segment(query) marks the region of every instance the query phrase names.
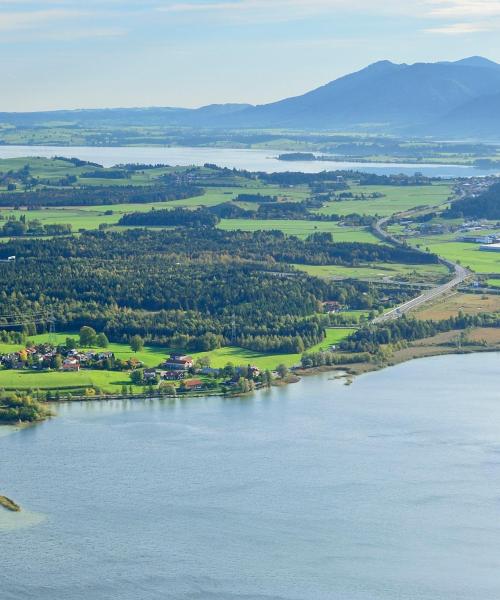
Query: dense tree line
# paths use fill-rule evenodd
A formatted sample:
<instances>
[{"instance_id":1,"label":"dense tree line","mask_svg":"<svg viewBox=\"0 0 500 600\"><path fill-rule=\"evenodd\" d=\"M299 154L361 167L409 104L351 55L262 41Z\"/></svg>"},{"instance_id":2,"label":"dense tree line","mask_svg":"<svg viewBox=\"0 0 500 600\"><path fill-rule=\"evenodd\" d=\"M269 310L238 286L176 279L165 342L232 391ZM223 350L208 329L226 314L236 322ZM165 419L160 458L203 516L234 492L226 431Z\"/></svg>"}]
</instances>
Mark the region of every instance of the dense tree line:
<instances>
[{"instance_id":1,"label":"dense tree line","mask_svg":"<svg viewBox=\"0 0 500 600\"><path fill-rule=\"evenodd\" d=\"M62 188L47 187L21 193L4 192L0 194L0 207L47 207L70 206L87 206L128 203L144 203L168 201L183 199L201 195L204 190L193 185L177 184L170 185L138 186L101 186Z\"/></svg>"},{"instance_id":2,"label":"dense tree line","mask_svg":"<svg viewBox=\"0 0 500 600\"><path fill-rule=\"evenodd\" d=\"M342 350L354 352L376 352L380 345L389 344L404 341L413 341L433 336L443 332L465 329L471 327L500 327L500 315L484 313L477 315L469 315L463 314L439 321L427 320L419 320L414 318L404 317L375 326L366 327L359 330L340 344Z\"/></svg>"},{"instance_id":3,"label":"dense tree line","mask_svg":"<svg viewBox=\"0 0 500 600\"><path fill-rule=\"evenodd\" d=\"M176 208L171 210L167 209L156 209L146 212L139 212L127 213L122 216L119 221L119 225L128 226L172 226L195 227L215 227L219 221L218 217L207 209L201 208L194 210Z\"/></svg>"},{"instance_id":4,"label":"dense tree line","mask_svg":"<svg viewBox=\"0 0 500 600\"><path fill-rule=\"evenodd\" d=\"M239 193L235 201L244 202L270 203L274 203L278 201L277 196L264 195L259 193L255 194L245 193Z\"/></svg>"},{"instance_id":5,"label":"dense tree line","mask_svg":"<svg viewBox=\"0 0 500 600\"><path fill-rule=\"evenodd\" d=\"M434 264L438 262L438 256L419 252L409 247L394 247L381 244L342 242L338 243L315 239L303 240L293 236L287 236L281 231L259 231L255 232L225 231L216 229L192 229L188 240L182 230L154 230L136 229L123 232L87 232L79 237L48 240L14 240L0 246L0 258L16 255L18 259L39 258L60 258L79 257L88 259L99 258L129 257L133 253L140 255L159 253L170 254L175 261L175 256L209 259L223 255L244 260L319 265L334 264L352 266L374 262L389 262L409 264Z\"/></svg>"},{"instance_id":6,"label":"dense tree line","mask_svg":"<svg viewBox=\"0 0 500 600\"><path fill-rule=\"evenodd\" d=\"M324 171L317 173L291 172L268 173L262 172L251 172L246 170L230 169L207 164L205 167L216 169L221 173L227 176L240 176L248 179L259 180L265 183L288 186L293 185L317 185L323 182L329 182L342 183L342 180L351 180L358 181L362 185L410 186L415 185L430 185L434 182L439 181L439 178L430 178L419 174L411 175L398 174L390 175L381 175L371 174L353 170L346 170Z\"/></svg>"},{"instance_id":7,"label":"dense tree line","mask_svg":"<svg viewBox=\"0 0 500 600\"><path fill-rule=\"evenodd\" d=\"M71 224L45 224L36 219L29 221L27 220L24 214L18 220L11 216L2 226L0 230L0 236L6 237L15 236L41 236L45 235L49 236L66 235L71 234L72 228Z\"/></svg>"},{"instance_id":8,"label":"dense tree line","mask_svg":"<svg viewBox=\"0 0 500 600\"><path fill-rule=\"evenodd\" d=\"M82 178L87 178L110 179L129 179L131 175L129 171L124 170L120 169L99 169L92 171L84 172L79 176Z\"/></svg>"},{"instance_id":9,"label":"dense tree line","mask_svg":"<svg viewBox=\"0 0 500 600\"><path fill-rule=\"evenodd\" d=\"M471 196L455 200L447 210L443 214L444 217L451 218L459 218L464 217L494 220L500 219L500 183L496 183L487 190L476 196Z\"/></svg>"}]
</instances>

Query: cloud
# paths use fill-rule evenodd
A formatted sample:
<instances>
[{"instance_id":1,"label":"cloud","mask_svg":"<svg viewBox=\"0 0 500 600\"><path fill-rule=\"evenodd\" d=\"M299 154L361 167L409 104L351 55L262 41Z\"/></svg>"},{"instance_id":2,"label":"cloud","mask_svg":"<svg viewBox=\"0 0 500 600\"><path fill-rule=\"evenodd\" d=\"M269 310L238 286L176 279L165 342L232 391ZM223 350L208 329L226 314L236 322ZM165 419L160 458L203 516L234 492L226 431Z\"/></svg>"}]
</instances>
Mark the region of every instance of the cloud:
<instances>
[{"instance_id":1,"label":"cloud","mask_svg":"<svg viewBox=\"0 0 500 600\"><path fill-rule=\"evenodd\" d=\"M17 12L0 12L0 31L9 31L29 28L38 27L42 24L50 23L61 20L74 19L78 18L87 14L86 12L61 9L49 9L47 10L21 11Z\"/></svg>"},{"instance_id":2,"label":"cloud","mask_svg":"<svg viewBox=\"0 0 500 600\"><path fill-rule=\"evenodd\" d=\"M400 12L401 3L396 0L387 0L383 6L378 6L368 0L230 0L202 2L194 2L189 0L185 2L175 2L159 6L158 10L162 12L179 14L186 13L212 13L228 17L240 14L258 14L263 17L280 14L283 20L293 19L320 14L328 14L335 15L338 11L353 13L360 10L368 13L393 12ZM407 13L409 11L404 7L403 12Z\"/></svg>"},{"instance_id":3,"label":"cloud","mask_svg":"<svg viewBox=\"0 0 500 600\"><path fill-rule=\"evenodd\" d=\"M500 0L430 0L429 4L431 5L430 14L431 17L458 18L462 17L467 18L471 17L480 18L495 16L500 16Z\"/></svg>"},{"instance_id":4,"label":"cloud","mask_svg":"<svg viewBox=\"0 0 500 600\"><path fill-rule=\"evenodd\" d=\"M425 33L447 35L461 35L478 33L496 30L495 24L491 23L490 24L480 23L454 23L441 26L428 28L424 30Z\"/></svg>"}]
</instances>

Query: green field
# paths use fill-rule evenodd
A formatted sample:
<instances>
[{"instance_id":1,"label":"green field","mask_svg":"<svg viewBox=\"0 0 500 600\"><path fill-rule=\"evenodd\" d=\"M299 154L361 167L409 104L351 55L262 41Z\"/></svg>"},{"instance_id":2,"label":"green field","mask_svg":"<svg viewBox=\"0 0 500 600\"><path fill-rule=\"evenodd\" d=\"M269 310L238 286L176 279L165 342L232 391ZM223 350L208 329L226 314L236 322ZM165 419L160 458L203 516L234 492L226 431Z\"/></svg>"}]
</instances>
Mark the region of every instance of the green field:
<instances>
[{"instance_id":1,"label":"green field","mask_svg":"<svg viewBox=\"0 0 500 600\"><path fill-rule=\"evenodd\" d=\"M211 352L192 354L195 358L206 356L210 356L212 366L216 368L223 367L229 362L236 365L247 364L255 365L262 369L274 370L279 364L284 364L289 367L296 365L300 363L301 354L261 354L240 348L230 347L225 347ZM322 349L326 349L331 345L339 342L349 336L355 330L350 328L342 329L327 329L325 340L319 344L307 350L309 352L318 351Z\"/></svg>"},{"instance_id":2,"label":"green field","mask_svg":"<svg viewBox=\"0 0 500 600\"><path fill-rule=\"evenodd\" d=\"M333 265L307 265L295 264L294 267L309 274L317 277L343 279L348 278L378 280L390 278L394 280L402 278L419 281L424 280L434 280L437 278L445 277L449 272L445 266L441 265L412 265L385 263L374 263L372 266L348 267Z\"/></svg>"},{"instance_id":3,"label":"green field","mask_svg":"<svg viewBox=\"0 0 500 600\"><path fill-rule=\"evenodd\" d=\"M235 219L222 219L218 227L225 230L259 231L260 230L279 230L288 235L294 235L301 238L305 238L309 235L316 232L331 232L335 242L381 243L379 239L370 232L369 228L343 227L334 222L329 222L302 220L257 220Z\"/></svg>"},{"instance_id":4,"label":"green field","mask_svg":"<svg viewBox=\"0 0 500 600\"><path fill-rule=\"evenodd\" d=\"M356 194L370 194L375 192L385 194L383 198L364 200L345 200L338 202L330 202L317 212L321 214L331 214L346 215L354 213L369 215L389 216L395 213L409 210L419 206L432 206L440 204L446 201L452 192L451 186L446 184L438 184L430 186L352 186L350 191Z\"/></svg>"},{"instance_id":5,"label":"green field","mask_svg":"<svg viewBox=\"0 0 500 600\"><path fill-rule=\"evenodd\" d=\"M412 245L420 244L424 248L429 248L431 252L435 253L445 258L461 264L477 273L496 273L500 274L500 252L491 252L479 250L479 244L466 243L460 242L451 242L441 241L439 236L434 237L410 239Z\"/></svg>"},{"instance_id":6,"label":"green field","mask_svg":"<svg viewBox=\"0 0 500 600\"><path fill-rule=\"evenodd\" d=\"M65 372L53 371L47 372L4 370L0 370L0 388L15 389L59 389L82 388L96 386L101 388L105 391L119 393L122 385L129 385L130 381L127 373L91 370L82 370L78 372ZM223 367L231 361L235 366L253 364L263 370L267 369L273 370L280 364L284 364L290 367L300 363L301 354L262 354L235 347L227 347L209 352L191 354L195 358L209 356L213 367L218 368ZM133 356L142 361L147 366L156 366L169 355L168 349L148 347L136 354L125 344L111 344L107 349L114 352L117 357L124 359ZM347 329L328 329L325 340L308 351L317 351L337 343L351 334L355 330ZM0 344L0 352L5 353L20 349L20 345ZM58 333L55 337L55 343L63 343L67 336L76 337L76 334ZM48 333L30 338L37 343L46 342L49 338ZM135 387L134 391L139 392L142 388Z\"/></svg>"}]
</instances>

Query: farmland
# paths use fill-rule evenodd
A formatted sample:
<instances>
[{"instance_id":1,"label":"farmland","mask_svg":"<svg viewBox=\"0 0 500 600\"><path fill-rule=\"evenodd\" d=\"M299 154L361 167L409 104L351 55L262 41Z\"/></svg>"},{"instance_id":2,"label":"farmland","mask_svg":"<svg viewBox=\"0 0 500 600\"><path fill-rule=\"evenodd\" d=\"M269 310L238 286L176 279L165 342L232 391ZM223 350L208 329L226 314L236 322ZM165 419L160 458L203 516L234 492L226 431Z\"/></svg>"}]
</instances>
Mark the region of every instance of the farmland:
<instances>
[{"instance_id":1,"label":"farmland","mask_svg":"<svg viewBox=\"0 0 500 600\"><path fill-rule=\"evenodd\" d=\"M219 223L219 228L226 230L258 231L261 230L277 230L281 231L287 235L293 235L303 238L317 232L328 232L332 234L334 242L342 242L380 243L379 239L373 235L369 229L361 227L354 227L340 226L334 222L327 222L300 220L284 220L280 219L260 220L236 219L224 219Z\"/></svg>"},{"instance_id":2,"label":"farmland","mask_svg":"<svg viewBox=\"0 0 500 600\"><path fill-rule=\"evenodd\" d=\"M411 240L412 244L419 244L423 247L451 261L457 262L479 274L486 274L491 273L500 274L500 253L494 252L487 252L479 250L479 244L475 244L450 241L451 242L442 241L439 236L425 238L415 238Z\"/></svg>"},{"instance_id":3,"label":"farmland","mask_svg":"<svg viewBox=\"0 0 500 600\"><path fill-rule=\"evenodd\" d=\"M407 279L411 281L429 281L438 280L444 277L448 274L448 269L442 265L407 265L388 263L374 263L374 264L355 267L348 267L333 265L305 265L295 264L294 267L316 277L344 279L342 278L348 278L374 280L399 279Z\"/></svg>"},{"instance_id":4,"label":"farmland","mask_svg":"<svg viewBox=\"0 0 500 600\"><path fill-rule=\"evenodd\" d=\"M421 206L434 206L444 203L450 196L452 190L449 184L435 184L430 186L360 186L352 186L351 190L353 194L364 194L368 196L375 193L384 195L380 198L361 200L344 200L336 202L331 202L316 212L327 215L336 214L343 216L355 213L368 215L389 216L395 213L402 212Z\"/></svg>"},{"instance_id":5,"label":"farmland","mask_svg":"<svg viewBox=\"0 0 500 600\"><path fill-rule=\"evenodd\" d=\"M461 312L465 314L474 315L486 312L496 312L500 311L500 296L496 295L482 294L474 294L454 293L446 297L437 304L433 305L425 305L416 312L416 316L421 319L428 319L437 320L446 319L450 317L456 316Z\"/></svg>"}]
</instances>

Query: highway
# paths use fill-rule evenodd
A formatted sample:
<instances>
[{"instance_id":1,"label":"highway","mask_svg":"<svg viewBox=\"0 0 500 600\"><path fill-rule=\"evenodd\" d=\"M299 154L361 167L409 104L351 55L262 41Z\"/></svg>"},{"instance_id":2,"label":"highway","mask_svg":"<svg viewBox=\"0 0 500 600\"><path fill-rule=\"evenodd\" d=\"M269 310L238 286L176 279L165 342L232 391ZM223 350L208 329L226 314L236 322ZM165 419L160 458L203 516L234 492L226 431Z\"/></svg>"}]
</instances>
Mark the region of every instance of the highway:
<instances>
[{"instance_id":1,"label":"highway","mask_svg":"<svg viewBox=\"0 0 500 600\"><path fill-rule=\"evenodd\" d=\"M448 293L463 283L471 273L460 265L439 257L440 263L451 269L455 274L452 280L444 284L430 288L422 293L422 294L374 319L372 323L376 324L381 323L399 318L426 303L434 300ZM396 245L401 246L402 244L399 240L387 232L383 227L394 217L386 217L376 222L374 226L374 231L377 236L390 243ZM405 216L411 214L406 212Z\"/></svg>"}]
</instances>

